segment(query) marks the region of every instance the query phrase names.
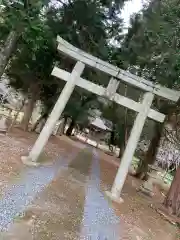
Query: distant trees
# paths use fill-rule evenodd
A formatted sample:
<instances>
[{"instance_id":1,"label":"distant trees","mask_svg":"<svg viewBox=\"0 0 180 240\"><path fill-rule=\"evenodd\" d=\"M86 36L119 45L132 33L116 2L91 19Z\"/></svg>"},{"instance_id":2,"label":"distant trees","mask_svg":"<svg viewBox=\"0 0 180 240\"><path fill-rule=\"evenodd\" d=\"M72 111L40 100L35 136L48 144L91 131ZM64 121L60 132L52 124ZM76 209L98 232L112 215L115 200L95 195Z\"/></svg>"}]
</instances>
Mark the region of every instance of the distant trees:
<instances>
[{"instance_id":1,"label":"distant trees","mask_svg":"<svg viewBox=\"0 0 180 240\"><path fill-rule=\"evenodd\" d=\"M132 17L130 26L122 44L121 52L127 64L129 64L129 68L135 67L138 74L145 77L154 82L157 82L171 88L179 89L180 83L180 57L179 50L180 28L179 22L180 18L179 14L180 10L179 1L175 0L171 1L165 0L162 1L158 0L151 0L144 8L141 13L136 14ZM156 123L155 130L155 134L151 141L143 166L139 169L138 176L143 176L144 171L147 171L147 164L155 162L157 150L162 134L163 126ZM179 216L180 203L179 198L180 191L178 181L180 172L178 167L176 175L174 179L170 190L165 201L165 206L171 209L172 213ZM169 117L174 113L179 111L179 101L176 105L166 102L157 100L156 106L160 111L164 113Z\"/></svg>"}]
</instances>

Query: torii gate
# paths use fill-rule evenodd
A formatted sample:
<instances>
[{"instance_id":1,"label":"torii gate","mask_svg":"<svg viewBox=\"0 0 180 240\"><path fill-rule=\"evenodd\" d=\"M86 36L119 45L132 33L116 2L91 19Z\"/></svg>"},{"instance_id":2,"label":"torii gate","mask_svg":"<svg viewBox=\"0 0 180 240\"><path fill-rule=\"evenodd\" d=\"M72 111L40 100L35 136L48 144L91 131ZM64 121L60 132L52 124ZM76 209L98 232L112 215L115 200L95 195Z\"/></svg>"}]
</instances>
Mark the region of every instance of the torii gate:
<instances>
[{"instance_id":1,"label":"torii gate","mask_svg":"<svg viewBox=\"0 0 180 240\"><path fill-rule=\"evenodd\" d=\"M57 38L58 46L58 50L69 57L75 59L77 62L71 74L64 70L54 67L52 75L57 77L67 82L54 107L44 127L30 152L28 157L22 157L23 162L36 163L41 153L51 134L56 123L60 117L76 85L100 96L103 96L118 104L135 111L138 113L137 115L124 153L112 188L111 193L107 193L113 200L120 201L120 196L128 171L130 165L136 148L147 117L159 122L163 122L165 118L165 115L150 108L151 107L155 94L163 98L177 102L180 96L180 92L169 89L153 83L130 73L97 58L73 46L58 36ZM82 78L81 75L85 67L86 65L95 69L103 72L111 76L107 89ZM128 84L141 89L145 92L142 102L140 103L116 93L119 84L119 80L121 80Z\"/></svg>"}]
</instances>

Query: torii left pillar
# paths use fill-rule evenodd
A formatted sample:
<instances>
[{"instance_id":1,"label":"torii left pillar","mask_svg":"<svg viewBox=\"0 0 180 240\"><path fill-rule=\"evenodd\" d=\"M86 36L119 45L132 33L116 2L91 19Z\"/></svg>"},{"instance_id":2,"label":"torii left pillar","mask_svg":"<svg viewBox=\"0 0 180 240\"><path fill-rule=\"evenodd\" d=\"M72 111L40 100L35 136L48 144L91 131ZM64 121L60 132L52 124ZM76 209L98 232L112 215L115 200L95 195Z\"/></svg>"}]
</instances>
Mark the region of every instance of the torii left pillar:
<instances>
[{"instance_id":1,"label":"torii left pillar","mask_svg":"<svg viewBox=\"0 0 180 240\"><path fill-rule=\"evenodd\" d=\"M56 123L60 117L72 93L76 85L77 80L79 79L86 65L79 61L80 62L77 62L70 76L70 78L67 82L55 105L44 127L41 132L28 156L24 157L23 155L22 160L25 164L33 165L36 165L36 163L48 140L51 135L53 130Z\"/></svg>"}]
</instances>

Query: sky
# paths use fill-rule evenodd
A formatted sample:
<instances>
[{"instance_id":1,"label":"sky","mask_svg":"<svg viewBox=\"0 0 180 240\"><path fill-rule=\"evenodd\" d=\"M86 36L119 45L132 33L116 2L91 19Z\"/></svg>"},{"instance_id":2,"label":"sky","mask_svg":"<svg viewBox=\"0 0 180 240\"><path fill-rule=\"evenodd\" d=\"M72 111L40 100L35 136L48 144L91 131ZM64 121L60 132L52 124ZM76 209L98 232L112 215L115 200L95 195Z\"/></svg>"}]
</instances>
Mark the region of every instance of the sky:
<instances>
[{"instance_id":1,"label":"sky","mask_svg":"<svg viewBox=\"0 0 180 240\"><path fill-rule=\"evenodd\" d=\"M125 5L124 9L122 13L122 18L124 19L125 27L128 27L129 25L130 16L134 13L135 13L142 9L143 0L129 0Z\"/></svg>"}]
</instances>

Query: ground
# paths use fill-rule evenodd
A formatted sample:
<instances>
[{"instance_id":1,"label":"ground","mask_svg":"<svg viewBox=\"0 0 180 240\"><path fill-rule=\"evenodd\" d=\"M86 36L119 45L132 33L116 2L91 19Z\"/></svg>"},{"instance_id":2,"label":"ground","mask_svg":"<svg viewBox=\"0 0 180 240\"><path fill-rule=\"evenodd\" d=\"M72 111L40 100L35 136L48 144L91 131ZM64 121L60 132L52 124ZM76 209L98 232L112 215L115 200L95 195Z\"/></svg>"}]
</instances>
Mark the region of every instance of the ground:
<instances>
[{"instance_id":1,"label":"ground","mask_svg":"<svg viewBox=\"0 0 180 240\"><path fill-rule=\"evenodd\" d=\"M26 133L18 129L15 129L7 136L3 134L0 135L0 191L0 195L2 191L2 190L6 188L8 182L17 177L20 172L24 167L20 159L20 156L25 155L28 153L37 137L37 135L33 133ZM54 160L58 158L60 156L67 156L68 153L71 152L73 153L75 151L75 147L72 140L70 144L65 143L71 140L66 140L65 142L63 139L59 140L57 137L52 137L46 147L45 151L45 155L47 155L47 158L50 159Z\"/></svg>"},{"instance_id":2,"label":"ground","mask_svg":"<svg viewBox=\"0 0 180 240\"><path fill-rule=\"evenodd\" d=\"M118 167L117 159L107 155L101 151L82 144L65 137L52 137L49 142L45 151L48 158L52 164L38 168L29 168L23 165L20 160L20 156L27 153L31 147L37 136L34 134L26 133L16 130L8 136L0 135L0 144L1 148L0 157L0 190L1 194L0 215L1 239L10 240L10 239L27 240L86 239L102 239L147 240L145 239L157 240L161 239L168 240L176 240L180 239L178 229L160 216L155 210L151 208L151 204L156 202L157 198L151 199L140 194L135 189L142 183L128 175L122 195L124 202L122 205L111 203L104 194L105 190L110 190L114 178ZM9 200L9 192L13 193ZM22 194L22 200L18 197ZM7 228L7 223L10 223Z\"/></svg>"}]
</instances>

